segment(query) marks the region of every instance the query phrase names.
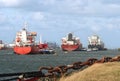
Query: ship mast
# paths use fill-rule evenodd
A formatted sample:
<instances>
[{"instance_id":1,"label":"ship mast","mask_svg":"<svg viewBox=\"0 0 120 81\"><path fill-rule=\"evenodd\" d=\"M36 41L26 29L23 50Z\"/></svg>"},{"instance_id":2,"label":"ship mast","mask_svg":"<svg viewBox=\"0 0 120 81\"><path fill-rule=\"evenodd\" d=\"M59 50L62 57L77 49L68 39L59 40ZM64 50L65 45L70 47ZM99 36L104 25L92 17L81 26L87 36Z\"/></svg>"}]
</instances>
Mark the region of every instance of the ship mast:
<instances>
[{"instance_id":1,"label":"ship mast","mask_svg":"<svg viewBox=\"0 0 120 81\"><path fill-rule=\"evenodd\" d=\"M39 43L42 44L42 35L40 35L40 38Z\"/></svg>"},{"instance_id":2,"label":"ship mast","mask_svg":"<svg viewBox=\"0 0 120 81\"><path fill-rule=\"evenodd\" d=\"M25 21L23 29L27 29L28 23L26 22Z\"/></svg>"}]
</instances>

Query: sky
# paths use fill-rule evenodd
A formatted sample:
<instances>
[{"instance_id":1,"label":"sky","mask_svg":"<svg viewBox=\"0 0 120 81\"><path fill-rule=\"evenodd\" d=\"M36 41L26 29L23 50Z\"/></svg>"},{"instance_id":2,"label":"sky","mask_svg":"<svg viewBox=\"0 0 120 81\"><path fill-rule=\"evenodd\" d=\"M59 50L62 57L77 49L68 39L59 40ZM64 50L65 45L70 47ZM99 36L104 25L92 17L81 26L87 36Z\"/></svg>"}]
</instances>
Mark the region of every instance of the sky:
<instances>
[{"instance_id":1,"label":"sky","mask_svg":"<svg viewBox=\"0 0 120 81\"><path fill-rule=\"evenodd\" d=\"M57 42L60 46L62 37L65 37L71 31L74 35L79 37L81 42L85 48L88 44L88 37L94 34L97 34L105 44L106 49L107 48L119 48L120 46L120 37L119 39L120 33L120 0L0 0L0 39L7 43L12 43L15 38L16 32L17 32L23 28L25 22L27 22L28 26L28 28L27 26L28 31L33 31L37 32L37 39L35 40L39 40L41 34L42 38L42 41L53 42Z\"/></svg>"}]
</instances>

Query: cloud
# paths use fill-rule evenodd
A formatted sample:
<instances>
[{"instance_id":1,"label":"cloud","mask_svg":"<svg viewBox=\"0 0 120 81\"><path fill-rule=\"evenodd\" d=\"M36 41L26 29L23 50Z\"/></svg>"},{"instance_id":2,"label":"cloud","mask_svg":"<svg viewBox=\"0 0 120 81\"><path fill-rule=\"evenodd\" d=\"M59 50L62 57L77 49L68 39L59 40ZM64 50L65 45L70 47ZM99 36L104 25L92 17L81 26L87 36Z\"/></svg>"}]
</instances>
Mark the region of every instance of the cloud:
<instances>
[{"instance_id":1,"label":"cloud","mask_svg":"<svg viewBox=\"0 0 120 81\"><path fill-rule=\"evenodd\" d=\"M113 16L118 16L120 13L120 5L115 3L112 3L106 4L101 0L56 0L52 1L52 5L50 2L46 1L46 2L42 0L41 4L43 5L40 7L44 7L46 12L47 11L54 13L61 14L72 14L70 15L76 14L82 16L105 16L103 17L108 16L106 17Z\"/></svg>"},{"instance_id":2,"label":"cloud","mask_svg":"<svg viewBox=\"0 0 120 81\"><path fill-rule=\"evenodd\" d=\"M5 31L10 31L14 30L14 28L6 25L7 26L4 26L0 27L0 30Z\"/></svg>"},{"instance_id":3,"label":"cloud","mask_svg":"<svg viewBox=\"0 0 120 81\"><path fill-rule=\"evenodd\" d=\"M0 0L0 3L2 7L11 7L19 5L20 1L21 0Z\"/></svg>"},{"instance_id":4,"label":"cloud","mask_svg":"<svg viewBox=\"0 0 120 81\"><path fill-rule=\"evenodd\" d=\"M58 1L56 0L43 0L39 1L39 3L47 6L48 5L53 5Z\"/></svg>"},{"instance_id":5,"label":"cloud","mask_svg":"<svg viewBox=\"0 0 120 81\"><path fill-rule=\"evenodd\" d=\"M14 38L16 32L20 30L23 26L25 21L28 22L28 30L37 32L38 34L40 33L41 35L42 33L45 38L46 39L56 41L58 42L61 38L69 32L75 32L78 36L81 35L80 37L86 45L86 39L90 34L94 32L101 35L102 36L106 39L107 43L110 42L110 44L112 43L108 40L112 39L110 37L114 36L119 35L120 25L120 0L0 0L0 10L1 8L0 15L0 32L3 37L6 41L6 38L9 38L10 41L12 37ZM9 35L11 32L11 36L7 37L6 35L6 37L2 35L3 34ZM49 33L50 35L52 37L49 37Z\"/></svg>"},{"instance_id":6,"label":"cloud","mask_svg":"<svg viewBox=\"0 0 120 81\"><path fill-rule=\"evenodd\" d=\"M1 0L0 2L1 6L0 7L5 8L15 8L27 11L38 12L49 12L57 14L72 14L70 15L76 14L82 16L105 16L103 17L108 16L118 16L120 13L120 5L117 3L120 3L120 1L116 0L112 1L114 0Z\"/></svg>"},{"instance_id":7,"label":"cloud","mask_svg":"<svg viewBox=\"0 0 120 81\"><path fill-rule=\"evenodd\" d=\"M98 26L92 26L91 29L93 32L99 32L100 31L100 27Z\"/></svg>"},{"instance_id":8,"label":"cloud","mask_svg":"<svg viewBox=\"0 0 120 81\"><path fill-rule=\"evenodd\" d=\"M120 4L120 0L100 0L105 4Z\"/></svg>"},{"instance_id":9,"label":"cloud","mask_svg":"<svg viewBox=\"0 0 120 81\"><path fill-rule=\"evenodd\" d=\"M44 19L44 14L41 12L34 12L32 15L32 19L36 21L40 21Z\"/></svg>"},{"instance_id":10,"label":"cloud","mask_svg":"<svg viewBox=\"0 0 120 81\"><path fill-rule=\"evenodd\" d=\"M0 13L0 23L4 23L6 21L7 17L2 13Z\"/></svg>"}]
</instances>

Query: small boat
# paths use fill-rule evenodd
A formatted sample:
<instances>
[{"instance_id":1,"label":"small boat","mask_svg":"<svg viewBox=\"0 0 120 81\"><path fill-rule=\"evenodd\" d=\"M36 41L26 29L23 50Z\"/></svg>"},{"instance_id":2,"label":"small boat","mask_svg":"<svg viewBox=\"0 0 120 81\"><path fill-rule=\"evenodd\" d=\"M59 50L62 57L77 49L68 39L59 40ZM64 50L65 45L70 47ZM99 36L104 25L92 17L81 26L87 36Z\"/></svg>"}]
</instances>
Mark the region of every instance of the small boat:
<instances>
[{"instance_id":1,"label":"small boat","mask_svg":"<svg viewBox=\"0 0 120 81\"><path fill-rule=\"evenodd\" d=\"M62 38L62 42L61 47L63 51L74 51L81 50L82 49L82 45L79 38L72 35L74 34L70 33L66 36L67 37Z\"/></svg>"}]
</instances>

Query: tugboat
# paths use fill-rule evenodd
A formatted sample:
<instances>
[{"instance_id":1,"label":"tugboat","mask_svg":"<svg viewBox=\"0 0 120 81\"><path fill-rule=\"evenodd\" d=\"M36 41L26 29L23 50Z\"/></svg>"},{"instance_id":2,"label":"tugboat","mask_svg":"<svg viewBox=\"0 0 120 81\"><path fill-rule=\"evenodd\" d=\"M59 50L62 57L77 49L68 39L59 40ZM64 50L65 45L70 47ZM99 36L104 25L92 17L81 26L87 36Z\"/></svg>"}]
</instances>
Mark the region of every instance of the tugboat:
<instances>
[{"instance_id":1,"label":"tugboat","mask_svg":"<svg viewBox=\"0 0 120 81\"><path fill-rule=\"evenodd\" d=\"M43 43L40 35L39 48L40 51L38 52L41 54L54 54L55 52L53 49L49 48L48 43Z\"/></svg>"},{"instance_id":2,"label":"tugboat","mask_svg":"<svg viewBox=\"0 0 120 81\"><path fill-rule=\"evenodd\" d=\"M89 42L88 46L88 50L94 51L101 50L105 50L107 48L104 48L104 44L103 41L101 41L100 37L97 35L93 35L90 37L88 37L88 44Z\"/></svg>"},{"instance_id":3,"label":"tugboat","mask_svg":"<svg viewBox=\"0 0 120 81\"><path fill-rule=\"evenodd\" d=\"M82 45L79 38L72 35L74 34L70 33L67 35L67 36L62 38L62 42L61 47L63 51L77 51L82 49Z\"/></svg>"}]
</instances>

